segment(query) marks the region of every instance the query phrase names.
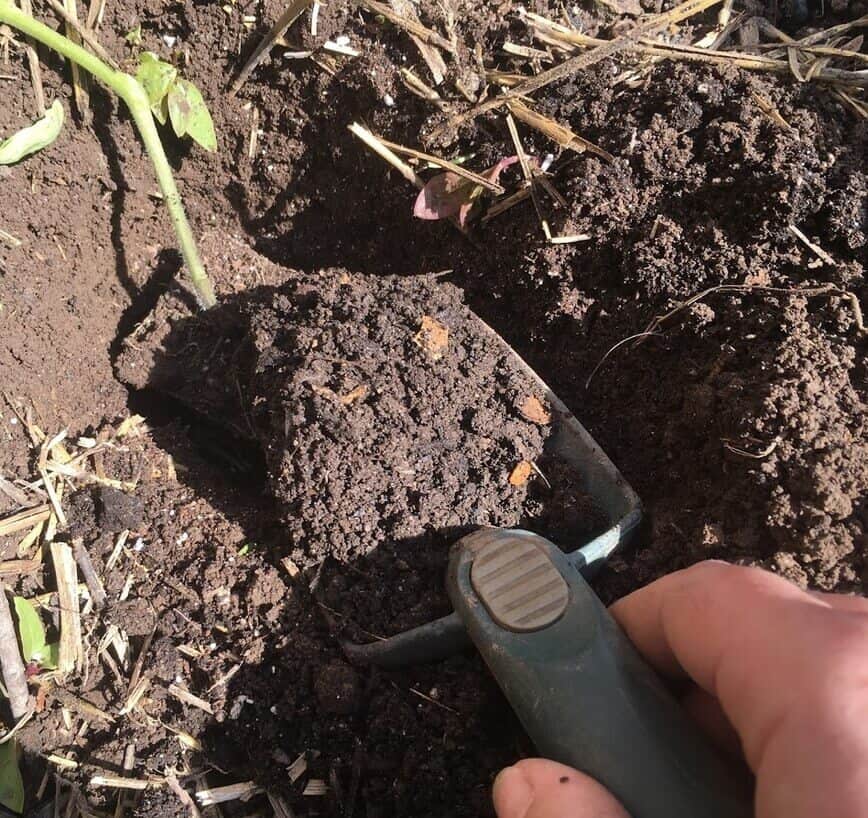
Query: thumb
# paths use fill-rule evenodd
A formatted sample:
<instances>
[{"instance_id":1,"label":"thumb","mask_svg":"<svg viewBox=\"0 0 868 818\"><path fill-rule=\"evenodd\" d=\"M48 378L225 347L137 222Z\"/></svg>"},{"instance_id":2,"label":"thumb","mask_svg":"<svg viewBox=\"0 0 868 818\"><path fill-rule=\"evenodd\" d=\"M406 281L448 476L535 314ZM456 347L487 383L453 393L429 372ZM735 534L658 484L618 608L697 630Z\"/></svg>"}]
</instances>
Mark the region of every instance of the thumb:
<instances>
[{"instance_id":1,"label":"thumb","mask_svg":"<svg viewBox=\"0 0 868 818\"><path fill-rule=\"evenodd\" d=\"M605 788L592 778L569 767L543 759L526 759L501 771L493 784L493 799L498 818L630 818L624 808Z\"/></svg>"}]
</instances>

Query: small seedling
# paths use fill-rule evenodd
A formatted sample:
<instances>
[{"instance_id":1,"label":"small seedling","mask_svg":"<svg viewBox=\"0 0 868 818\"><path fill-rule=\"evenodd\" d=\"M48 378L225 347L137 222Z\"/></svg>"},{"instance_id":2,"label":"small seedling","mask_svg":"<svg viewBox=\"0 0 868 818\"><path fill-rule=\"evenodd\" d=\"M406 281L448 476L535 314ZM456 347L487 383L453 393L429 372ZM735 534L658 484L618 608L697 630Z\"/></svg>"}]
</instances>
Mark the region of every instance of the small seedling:
<instances>
[{"instance_id":1,"label":"small seedling","mask_svg":"<svg viewBox=\"0 0 868 818\"><path fill-rule=\"evenodd\" d=\"M130 46L138 46L142 44L142 29L141 24L138 24L124 35L124 39Z\"/></svg>"},{"instance_id":2,"label":"small seedling","mask_svg":"<svg viewBox=\"0 0 868 818\"><path fill-rule=\"evenodd\" d=\"M214 291L203 265L155 123L148 93L133 76L111 67L98 57L16 7L11 0L0 0L0 22L12 27L71 61L113 90L126 104L141 136L144 146L152 161L162 195L168 209L193 286L203 307L209 308L217 304ZM190 116L198 117L195 129L201 130L201 111L185 111L183 101L190 105L191 97L182 91L183 100L178 102L181 121L186 123L185 133L190 133ZM188 119L182 120L186 112Z\"/></svg>"},{"instance_id":3,"label":"small seedling","mask_svg":"<svg viewBox=\"0 0 868 818\"><path fill-rule=\"evenodd\" d=\"M23 812L25 796L23 782L18 763L18 752L16 742L13 740L0 743L0 806L19 814Z\"/></svg>"},{"instance_id":4,"label":"small seedling","mask_svg":"<svg viewBox=\"0 0 868 818\"><path fill-rule=\"evenodd\" d=\"M44 116L31 125L20 130L0 143L0 165L9 165L17 163L26 157L47 147L53 143L61 132L64 120L64 110L61 102L56 99Z\"/></svg>"},{"instance_id":5,"label":"small seedling","mask_svg":"<svg viewBox=\"0 0 868 818\"><path fill-rule=\"evenodd\" d=\"M18 622L18 633L23 657L28 666L42 670L56 669L59 649L57 643L48 644L44 627L38 612L34 606L27 599L20 597L14 597L14 603L15 611Z\"/></svg>"},{"instance_id":6,"label":"small seedling","mask_svg":"<svg viewBox=\"0 0 868 818\"><path fill-rule=\"evenodd\" d=\"M207 151L216 151L217 143L212 119L201 93L193 83L179 77L178 70L171 64L161 60L152 52L144 52L140 57L140 65L135 77L147 93L152 113L163 126L170 120L177 137L189 136Z\"/></svg>"},{"instance_id":7,"label":"small seedling","mask_svg":"<svg viewBox=\"0 0 868 818\"><path fill-rule=\"evenodd\" d=\"M417 218L428 220L438 220L457 216L461 228L466 226L473 207L484 190L482 186L448 170L431 178L420 191L415 202L413 213ZM496 184L502 171L518 161L517 155L502 159L494 166L480 174L490 181Z\"/></svg>"}]
</instances>

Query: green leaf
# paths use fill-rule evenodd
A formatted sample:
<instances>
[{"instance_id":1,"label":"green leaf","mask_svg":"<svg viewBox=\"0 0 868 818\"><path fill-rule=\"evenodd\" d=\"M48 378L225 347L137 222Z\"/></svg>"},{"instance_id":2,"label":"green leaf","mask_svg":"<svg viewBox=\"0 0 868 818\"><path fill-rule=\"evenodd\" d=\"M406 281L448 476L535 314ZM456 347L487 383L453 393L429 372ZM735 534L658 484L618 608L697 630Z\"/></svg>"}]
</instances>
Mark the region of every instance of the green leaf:
<instances>
[{"instance_id":1,"label":"green leaf","mask_svg":"<svg viewBox=\"0 0 868 818\"><path fill-rule=\"evenodd\" d=\"M217 149L217 141L212 119L201 93L191 82L179 78L169 91L168 98L169 115L176 134L180 137L188 135L209 152Z\"/></svg>"},{"instance_id":2,"label":"green leaf","mask_svg":"<svg viewBox=\"0 0 868 818\"><path fill-rule=\"evenodd\" d=\"M0 143L0 165L10 165L51 145L57 138L62 128L64 120L64 111L63 106L59 99L55 99L52 105L43 117L33 124L24 128Z\"/></svg>"},{"instance_id":3,"label":"green leaf","mask_svg":"<svg viewBox=\"0 0 868 818\"><path fill-rule=\"evenodd\" d=\"M34 606L26 599L16 596L13 601L17 618L19 635L23 655L26 662L40 661L46 649L46 640L44 627L40 617Z\"/></svg>"},{"instance_id":4,"label":"green leaf","mask_svg":"<svg viewBox=\"0 0 868 818\"><path fill-rule=\"evenodd\" d=\"M178 76L177 69L169 63L162 61L154 53L145 51L139 57L140 64L135 77L146 93L153 112L157 119L164 123L165 119L160 120L160 112L163 106L164 99Z\"/></svg>"},{"instance_id":5,"label":"green leaf","mask_svg":"<svg viewBox=\"0 0 868 818\"><path fill-rule=\"evenodd\" d=\"M17 746L14 739L0 744L0 804L13 812L23 813L25 796L23 782L18 765Z\"/></svg>"},{"instance_id":6,"label":"green leaf","mask_svg":"<svg viewBox=\"0 0 868 818\"><path fill-rule=\"evenodd\" d=\"M57 669L59 662L59 643L56 642L46 645L42 653L42 657L39 661L40 668L43 670L52 670Z\"/></svg>"}]
</instances>

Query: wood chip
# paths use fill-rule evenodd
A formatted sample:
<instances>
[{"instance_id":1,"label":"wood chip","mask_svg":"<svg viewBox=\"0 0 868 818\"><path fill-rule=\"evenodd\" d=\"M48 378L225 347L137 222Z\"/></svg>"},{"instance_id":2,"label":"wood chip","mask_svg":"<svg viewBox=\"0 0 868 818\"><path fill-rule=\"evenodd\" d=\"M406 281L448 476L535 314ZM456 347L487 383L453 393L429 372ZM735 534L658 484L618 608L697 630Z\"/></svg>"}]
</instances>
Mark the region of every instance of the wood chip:
<instances>
[{"instance_id":1,"label":"wood chip","mask_svg":"<svg viewBox=\"0 0 868 818\"><path fill-rule=\"evenodd\" d=\"M523 403L520 409L521 414L529 421L542 425L547 425L551 423L551 414L541 401L535 395L529 395Z\"/></svg>"},{"instance_id":2,"label":"wood chip","mask_svg":"<svg viewBox=\"0 0 868 818\"><path fill-rule=\"evenodd\" d=\"M524 460L516 465L510 474L508 479L510 484L517 487L522 486L527 483L533 471L533 466L531 462Z\"/></svg>"},{"instance_id":3,"label":"wood chip","mask_svg":"<svg viewBox=\"0 0 868 818\"><path fill-rule=\"evenodd\" d=\"M441 359L448 346L448 328L432 317L426 315L421 318L421 328L413 339L417 345L428 353L434 361Z\"/></svg>"},{"instance_id":4,"label":"wood chip","mask_svg":"<svg viewBox=\"0 0 868 818\"><path fill-rule=\"evenodd\" d=\"M302 752L289 767L287 771L287 775L292 783L295 783L298 779L302 777L307 770L308 766L307 754Z\"/></svg>"}]
</instances>

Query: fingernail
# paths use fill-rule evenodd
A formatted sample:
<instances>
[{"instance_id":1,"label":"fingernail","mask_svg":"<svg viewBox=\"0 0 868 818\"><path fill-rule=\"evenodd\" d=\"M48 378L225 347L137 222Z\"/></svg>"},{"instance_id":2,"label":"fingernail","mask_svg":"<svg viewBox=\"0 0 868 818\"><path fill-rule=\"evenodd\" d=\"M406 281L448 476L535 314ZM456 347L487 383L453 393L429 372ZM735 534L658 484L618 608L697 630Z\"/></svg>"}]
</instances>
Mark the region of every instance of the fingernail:
<instances>
[{"instance_id":1,"label":"fingernail","mask_svg":"<svg viewBox=\"0 0 868 818\"><path fill-rule=\"evenodd\" d=\"M498 774L494 782L492 795L495 809L499 818L525 818L534 800L534 791L529 780L521 769L515 765L504 769Z\"/></svg>"}]
</instances>

